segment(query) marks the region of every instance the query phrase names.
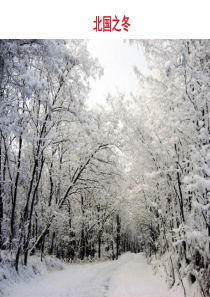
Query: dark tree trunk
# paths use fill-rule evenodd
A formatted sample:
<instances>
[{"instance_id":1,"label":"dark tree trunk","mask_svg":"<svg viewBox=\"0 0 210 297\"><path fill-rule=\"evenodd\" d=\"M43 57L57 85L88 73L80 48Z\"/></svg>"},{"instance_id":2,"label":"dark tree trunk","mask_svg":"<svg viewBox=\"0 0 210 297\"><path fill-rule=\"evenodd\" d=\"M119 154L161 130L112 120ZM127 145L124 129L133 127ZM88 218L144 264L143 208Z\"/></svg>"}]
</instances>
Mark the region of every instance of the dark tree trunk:
<instances>
[{"instance_id":1,"label":"dark tree trunk","mask_svg":"<svg viewBox=\"0 0 210 297\"><path fill-rule=\"evenodd\" d=\"M4 60L2 56L0 56L0 97L1 97L3 92L2 89L2 85L4 70ZM1 45L1 40L0 42L0 47Z\"/></svg>"},{"instance_id":2,"label":"dark tree trunk","mask_svg":"<svg viewBox=\"0 0 210 297\"><path fill-rule=\"evenodd\" d=\"M3 205L2 188L2 170L1 166L2 160L2 137L0 134L0 251L2 248L2 228L3 212ZM0 255L0 262L1 260L1 253Z\"/></svg>"},{"instance_id":3,"label":"dark tree trunk","mask_svg":"<svg viewBox=\"0 0 210 297\"><path fill-rule=\"evenodd\" d=\"M117 226L117 232L116 247L116 257L118 260L119 253L120 239L120 219L119 215L116 216Z\"/></svg>"},{"instance_id":4,"label":"dark tree trunk","mask_svg":"<svg viewBox=\"0 0 210 297\"><path fill-rule=\"evenodd\" d=\"M36 185L33 194L31 204L29 215L28 222L28 226L26 238L26 241L24 245L24 265L27 265L27 263L28 249L30 237L31 232L32 218L34 204L37 190L38 190L38 188L41 176L44 163L44 159L42 154L41 167L39 173L38 179L36 183Z\"/></svg>"},{"instance_id":5,"label":"dark tree trunk","mask_svg":"<svg viewBox=\"0 0 210 297\"><path fill-rule=\"evenodd\" d=\"M16 255L15 266L16 271L18 271L19 258L20 254L20 251L21 249L19 245Z\"/></svg>"},{"instance_id":6,"label":"dark tree trunk","mask_svg":"<svg viewBox=\"0 0 210 297\"><path fill-rule=\"evenodd\" d=\"M99 229L98 240L98 257L100 260L101 254L101 232Z\"/></svg>"},{"instance_id":7,"label":"dark tree trunk","mask_svg":"<svg viewBox=\"0 0 210 297\"><path fill-rule=\"evenodd\" d=\"M53 232L52 237L50 251L49 249L49 254L52 255L53 254L54 246L55 232Z\"/></svg>"},{"instance_id":8,"label":"dark tree trunk","mask_svg":"<svg viewBox=\"0 0 210 297\"><path fill-rule=\"evenodd\" d=\"M12 205L11 222L11 239L13 238L14 232L14 220L15 212L17 197L17 192L19 176L20 162L21 155L22 143L22 136L20 136L19 139L19 148L18 157L17 172L15 180L15 184L14 193L12 201Z\"/></svg>"},{"instance_id":9,"label":"dark tree trunk","mask_svg":"<svg viewBox=\"0 0 210 297\"><path fill-rule=\"evenodd\" d=\"M85 237L84 222L82 225L81 237L80 250L81 248L80 255L80 259L83 260L84 260L85 254ZM81 196L81 200L82 216L84 217L85 210L84 209L84 198L82 194Z\"/></svg>"},{"instance_id":10,"label":"dark tree trunk","mask_svg":"<svg viewBox=\"0 0 210 297\"><path fill-rule=\"evenodd\" d=\"M84 230L84 226L81 233L81 245L80 246L81 250L80 259L83 260L84 260L85 254L85 241Z\"/></svg>"},{"instance_id":11,"label":"dark tree trunk","mask_svg":"<svg viewBox=\"0 0 210 297\"><path fill-rule=\"evenodd\" d=\"M2 229L3 211L3 206L2 189L2 168L1 164L2 160L2 133L1 131L0 140L0 251L2 248ZM1 98L2 94L1 88L3 79L4 65L4 60L2 56L0 56L0 96ZM2 42L0 40L0 47ZM1 254L0 256L1 257ZM1 258L0 259L1 261Z\"/></svg>"},{"instance_id":12,"label":"dark tree trunk","mask_svg":"<svg viewBox=\"0 0 210 297\"><path fill-rule=\"evenodd\" d=\"M45 236L42 242L41 251L41 263L43 259L44 250L45 240Z\"/></svg>"}]
</instances>

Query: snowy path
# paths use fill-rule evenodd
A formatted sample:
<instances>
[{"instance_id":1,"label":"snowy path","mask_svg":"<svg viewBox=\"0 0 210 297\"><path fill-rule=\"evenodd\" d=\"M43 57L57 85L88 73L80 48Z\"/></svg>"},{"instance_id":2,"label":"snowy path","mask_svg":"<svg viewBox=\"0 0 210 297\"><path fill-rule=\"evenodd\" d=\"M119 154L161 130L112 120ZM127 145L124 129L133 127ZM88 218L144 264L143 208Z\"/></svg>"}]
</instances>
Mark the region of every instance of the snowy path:
<instances>
[{"instance_id":1,"label":"snowy path","mask_svg":"<svg viewBox=\"0 0 210 297\"><path fill-rule=\"evenodd\" d=\"M166 297L170 296L165 284L161 282L153 275L152 268L147 264L143 254L135 254L127 253L122 255L118 261L111 261L107 262L76 265L70 264L63 270L46 274L42 279L35 278L29 283L17 283L10 288L10 297L94 297Z\"/></svg>"}]
</instances>

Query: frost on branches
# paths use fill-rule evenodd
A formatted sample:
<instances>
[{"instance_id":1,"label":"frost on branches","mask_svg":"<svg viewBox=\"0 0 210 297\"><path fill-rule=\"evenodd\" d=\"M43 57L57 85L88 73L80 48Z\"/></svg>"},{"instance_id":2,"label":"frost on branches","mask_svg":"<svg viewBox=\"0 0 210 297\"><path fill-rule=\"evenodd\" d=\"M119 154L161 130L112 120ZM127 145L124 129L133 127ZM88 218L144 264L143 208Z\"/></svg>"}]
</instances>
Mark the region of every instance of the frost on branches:
<instances>
[{"instance_id":1,"label":"frost on branches","mask_svg":"<svg viewBox=\"0 0 210 297\"><path fill-rule=\"evenodd\" d=\"M116 183L117 171L115 157L108 131L108 127L100 127L93 115L85 107L85 101L90 90L88 78L102 75L103 71L97 60L91 57L86 48L86 42L79 40L0 40L0 76L1 80L0 107L0 139L1 145L0 174L1 178L0 191L0 237L1 259L3 263L7 258L17 270L19 263L27 265L28 256L38 252L42 257L46 254L53 254L66 259L82 259L86 256L94 256L98 244L98 253L100 258L102 236L106 229L107 235L113 239L110 234L115 216L115 207L111 200L112 184Z\"/></svg>"},{"instance_id":2,"label":"frost on branches","mask_svg":"<svg viewBox=\"0 0 210 297\"><path fill-rule=\"evenodd\" d=\"M142 46L152 74L146 77L134 66L134 70L139 80L139 97L132 96L130 100L122 104L122 98L112 98L112 104L121 123L121 131L125 136L123 145L125 157L130 161L127 171L127 179L131 178L132 183L128 182L128 189L126 194L129 198L130 205L134 207L133 213L135 221L138 226L138 235L144 245L149 256L153 254L159 259L163 260L169 283L171 287L178 283L182 286L185 294L188 282L192 287L195 282L199 284L201 296L209 296L210 292L209 272L210 206L210 135L209 112L210 84L210 40L132 40L131 42ZM130 203L131 198L134 204Z\"/></svg>"},{"instance_id":3,"label":"frost on branches","mask_svg":"<svg viewBox=\"0 0 210 297\"><path fill-rule=\"evenodd\" d=\"M114 99L110 94L107 98L108 109L98 108L93 111L86 109L85 101L90 91L89 78L102 75L103 71L97 60L93 59L87 51L85 42L81 40L32 40L0 40L0 223L1 266L7 261L18 270L21 263L26 266L29 255L54 255L67 261L102 259L115 259L125 251L145 251L147 256L153 258L153 264L156 268L162 265L166 273L169 287L176 290L178 285L186 296L210 296L209 268L210 234L210 136L209 109L210 87L210 40L134 40L130 42L142 46L152 74L146 77L134 66L134 70L139 80L139 96L132 95L128 101L122 93Z\"/></svg>"}]
</instances>

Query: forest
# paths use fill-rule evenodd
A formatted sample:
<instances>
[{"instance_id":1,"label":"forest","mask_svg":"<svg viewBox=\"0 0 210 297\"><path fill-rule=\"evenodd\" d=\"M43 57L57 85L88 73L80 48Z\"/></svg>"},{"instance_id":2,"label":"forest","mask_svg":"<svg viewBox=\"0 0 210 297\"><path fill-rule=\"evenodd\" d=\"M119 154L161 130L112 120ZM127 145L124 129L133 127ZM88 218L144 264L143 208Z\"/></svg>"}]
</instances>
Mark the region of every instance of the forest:
<instances>
[{"instance_id":1,"label":"forest","mask_svg":"<svg viewBox=\"0 0 210 297\"><path fill-rule=\"evenodd\" d=\"M155 258L165 268L168 284L172 288L178 279L186 295L185 280L192 284L197 282L203 297L210 296L210 261L209 257L210 247L210 124L209 120L210 94L210 40L148 40L129 40L130 45L136 44L143 49L151 74L145 77L136 66L134 70L139 82L139 93L126 98L122 92L117 95L108 94L106 107L89 108L86 103L90 91L90 78L97 78L104 74L99 61L87 51L87 40L14 39L0 41L0 264L7 262L18 272L20 265L27 266L29 258L34 255L39 255L41 262L46 255L53 255L67 262L101 259L111 260L128 251L135 253L144 251L148 258Z\"/></svg>"}]
</instances>

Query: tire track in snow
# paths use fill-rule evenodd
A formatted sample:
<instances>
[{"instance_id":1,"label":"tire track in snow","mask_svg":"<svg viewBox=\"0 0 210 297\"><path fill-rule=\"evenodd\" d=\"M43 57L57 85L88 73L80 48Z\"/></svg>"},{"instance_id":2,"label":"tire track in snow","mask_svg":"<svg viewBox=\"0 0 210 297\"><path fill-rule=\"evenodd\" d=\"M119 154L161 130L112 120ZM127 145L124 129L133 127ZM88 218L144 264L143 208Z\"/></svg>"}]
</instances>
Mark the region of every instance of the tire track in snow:
<instances>
[{"instance_id":1,"label":"tire track in snow","mask_svg":"<svg viewBox=\"0 0 210 297\"><path fill-rule=\"evenodd\" d=\"M115 262L95 263L92 266L92 271L88 275L88 271L84 273L82 282L76 286L72 292L71 290L72 297L107 297L107 294L109 290L109 285L112 275L117 268L118 268L119 265L116 260Z\"/></svg>"}]
</instances>

